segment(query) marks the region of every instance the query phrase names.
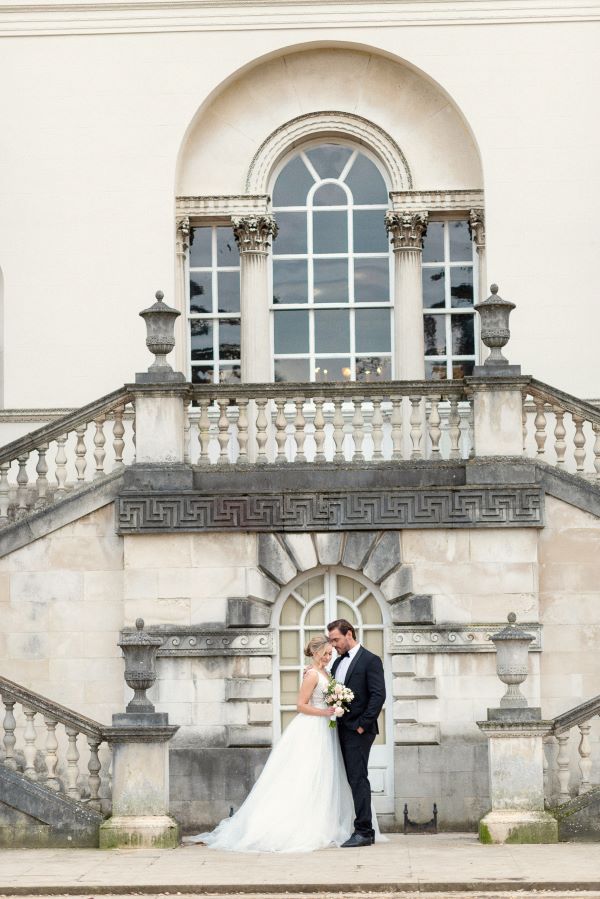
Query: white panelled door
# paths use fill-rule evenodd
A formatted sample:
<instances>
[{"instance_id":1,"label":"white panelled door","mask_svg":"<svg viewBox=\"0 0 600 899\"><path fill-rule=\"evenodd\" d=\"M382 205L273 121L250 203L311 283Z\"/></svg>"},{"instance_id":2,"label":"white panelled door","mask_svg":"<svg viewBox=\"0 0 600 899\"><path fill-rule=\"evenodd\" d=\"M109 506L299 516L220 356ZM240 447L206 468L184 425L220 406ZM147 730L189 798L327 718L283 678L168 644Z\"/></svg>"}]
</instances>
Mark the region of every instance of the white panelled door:
<instances>
[{"instance_id":1,"label":"white panelled door","mask_svg":"<svg viewBox=\"0 0 600 899\"><path fill-rule=\"evenodd\" d=\"M275 718L274 728L276 739L296 714L295 703L306 660L302 651L312 636L323 633L327 623L338 618L345 618L355 626L358 638L364 646L382 658L386 672L387 701L379 720L379 734L370 753L369 773L375 807L379 814L394 812L393 743L390 679L384 653L384 632L388 622L385 601L377 595L375 587L357 572L349 572L342 568L330 567L319 572L298 577L287 586L279 602L279 669L275 684L275 702L281 711Z\"/></svg>"}]
</instances>

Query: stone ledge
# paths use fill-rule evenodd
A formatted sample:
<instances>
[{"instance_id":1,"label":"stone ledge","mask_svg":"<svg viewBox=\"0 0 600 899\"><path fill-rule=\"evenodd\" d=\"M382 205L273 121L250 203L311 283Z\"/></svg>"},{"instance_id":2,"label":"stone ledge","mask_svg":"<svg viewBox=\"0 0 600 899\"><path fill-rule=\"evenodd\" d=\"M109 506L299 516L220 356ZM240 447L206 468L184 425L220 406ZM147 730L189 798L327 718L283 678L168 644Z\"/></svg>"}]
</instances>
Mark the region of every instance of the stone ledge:
<instances>
[{"instance_id":1,"label":"stone ledge","mask_svg":"<svg viewBox=\"0 0 600 899\"><path fill-rule=\"evenodd\" d=\"M387 651L393 654L401 654L463 652L496 652L495 647L489 637L503 628L506 625L502 622L482 625L448 624L394 627L387 630ZM540 652L542 648L542 625L535 622L524 622L521 626L535 637L529 648L529 652Z\"/></svg>"},{"instance_id":2,"label":"stone ledge","mask_svg":"<svg viewBox=\"0 0 600 899\"><path fill-rule=\"evenodd\" d=\"M209 629L196 626L155 625L146 627L146 633L163 638L163 642L158 651L158 657L234 656L270 656L275 654L273 629L229 629L225 630ZM121 636L134 633L133 628L124 628L121 632Z\"/></svg>"},{"instance_id":3,"label":"stone ledge","mask_svg":"<svg viewBox=\"0 0 600 899\"><path fill-rule=\"evenodd\" d=\"M439 723L396 723L394 726L394 745L439 745L441 740Z\"/></svg>"}]
</instances>

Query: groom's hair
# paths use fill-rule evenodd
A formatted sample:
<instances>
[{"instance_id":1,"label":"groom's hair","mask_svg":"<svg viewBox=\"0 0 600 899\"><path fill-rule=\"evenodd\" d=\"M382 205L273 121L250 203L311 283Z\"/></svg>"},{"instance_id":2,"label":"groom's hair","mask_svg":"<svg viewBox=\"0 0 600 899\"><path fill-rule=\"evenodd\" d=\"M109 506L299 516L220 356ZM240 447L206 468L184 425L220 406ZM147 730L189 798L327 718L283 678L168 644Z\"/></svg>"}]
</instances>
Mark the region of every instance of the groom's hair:
<instances>
[{"instance_id":1,"label":"groom's hair","mask_svg":"<svg viewBox=\"0 0 600 899\"><path fill-rule=\"evenodd\" d=\"M354 640L356 640L356 632L354 626L350 622L345 619L338 619L333 621L327 625L327 631L330 632L335 629L339 630L342 635L346 636L350 631Z\"/></svg>"}]
</instances>

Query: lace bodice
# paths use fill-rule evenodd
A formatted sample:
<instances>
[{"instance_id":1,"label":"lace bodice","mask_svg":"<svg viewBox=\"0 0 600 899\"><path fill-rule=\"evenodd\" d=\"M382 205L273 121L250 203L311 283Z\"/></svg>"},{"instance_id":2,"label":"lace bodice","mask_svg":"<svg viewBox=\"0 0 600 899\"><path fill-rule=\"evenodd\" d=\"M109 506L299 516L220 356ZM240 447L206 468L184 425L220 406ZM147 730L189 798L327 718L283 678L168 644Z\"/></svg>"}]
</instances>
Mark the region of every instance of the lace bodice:
<instances>
[{"instance_id":1,"label":"lace bodice","mask_svg":"<svg viewBox=\"0 0 600 899\"><path fill-rule=\"evenodd\" d=\"M325 694L329 682L327 676L318 671L318 681L309 700L309 705L315 708L323 709L327 707L325 700Z\"/></svg>"}]
</instances>

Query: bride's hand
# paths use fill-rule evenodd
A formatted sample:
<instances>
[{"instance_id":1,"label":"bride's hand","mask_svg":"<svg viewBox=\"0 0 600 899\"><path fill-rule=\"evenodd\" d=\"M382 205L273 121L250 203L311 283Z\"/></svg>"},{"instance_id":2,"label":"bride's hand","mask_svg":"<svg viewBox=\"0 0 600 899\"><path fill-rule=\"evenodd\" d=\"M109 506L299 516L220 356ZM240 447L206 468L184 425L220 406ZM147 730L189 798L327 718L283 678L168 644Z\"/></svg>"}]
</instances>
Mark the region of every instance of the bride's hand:
<instances>
[{"instance_id":1,"label":"bride's hand","mask_svg":"<svg viewBox=\"0 0 600 899\"><path fill-rule=\"evenodd\" d=\"M335 715L335 709L334 707L330 707L325 710L324 709L325 715L326 716L330 717L334 715Z\"/></svg>"}]
</instances>

